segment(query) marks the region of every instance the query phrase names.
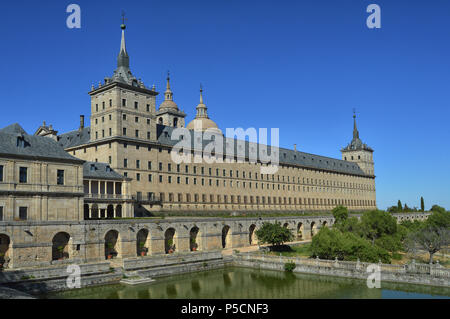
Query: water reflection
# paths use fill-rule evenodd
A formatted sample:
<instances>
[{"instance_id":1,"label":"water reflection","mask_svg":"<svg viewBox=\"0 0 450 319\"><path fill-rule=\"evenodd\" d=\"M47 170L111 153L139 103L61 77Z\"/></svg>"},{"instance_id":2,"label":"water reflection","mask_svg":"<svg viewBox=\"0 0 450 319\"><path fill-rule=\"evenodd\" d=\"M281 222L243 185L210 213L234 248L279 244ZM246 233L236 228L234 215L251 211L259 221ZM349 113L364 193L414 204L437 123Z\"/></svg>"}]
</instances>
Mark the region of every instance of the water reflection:
<instances>
[{"instance_id":1,"label":"water reflection","mask_svg":"<svg viewBox=\"0 0 450 319\"><path fill-rule=\"evenodd\" d=\"M98 287L86 288L48 295L42 298L78 298L101 299L162 299L169 298L174 299L178 298L183 299L187 298L242 299L252 298L261 299L283 298L288 299L315 298L335 299L344 298L417 298L432 297L436 295L450 297L450 288L443 288L383 283L381 289L368 289L365 281L351 279L263 270L259 270L243 268L226 268L218 270L159 278L154 283L135 286L113 285Z\"/></svg>"}]
</instances>

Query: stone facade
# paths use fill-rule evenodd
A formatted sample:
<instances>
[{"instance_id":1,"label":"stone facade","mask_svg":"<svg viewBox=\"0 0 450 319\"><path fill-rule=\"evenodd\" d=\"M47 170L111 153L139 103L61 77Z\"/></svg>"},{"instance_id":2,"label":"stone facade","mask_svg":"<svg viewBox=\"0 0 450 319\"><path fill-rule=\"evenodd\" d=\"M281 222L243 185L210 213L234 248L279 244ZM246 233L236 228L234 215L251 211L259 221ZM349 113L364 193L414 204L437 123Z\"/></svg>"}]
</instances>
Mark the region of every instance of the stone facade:
<instances>
[{"instance_id":1,"label":"stone facade","mask_svg":"<svg viewBox=\"0 0 450 319\"><path fill-rule=\"evenodd\" d=\"M144 202L137 203L135 211L137 216L156 210L169 211L300 211L327 211L338 205L345 205L352 211L376 209L376 192L372 150L360 141L355 119L354 141L343 151L343 161L294 151L289 160L282 156L283 148L279 152L279 171L274 175L260 174L262 163L252 164L248 158L235 159L230 162L208 164L203 157L200 164L194 162L194 152L190 158L190 163L178 165L172 159L171 152L174 146L170 126L184 127L184 113L179 115L175 126L173 122L175 114L180 112L174 101L168 77L165 98L157 112L156 107L157 91L145 87L141 81L137 86L133 80L113 78L91 90L91 125L88 138L77 141L76 131L61 135L61 145L72 155L87 161L108 163L119 173L131 179L130 192L135 198L146 198ZM218 127L207 115L202 93L200 103L197 107L197 118L211 122L209 128ZM128 64L123 65L123 59L128 60L123 36L118 65L130 75ZM304 158L304 165L292 158ZM66 140L67 135L73 140L70 144ZM78 131L84 130L83 123ZM163 125L157 124L160 119Z\"/></svg>"}]
</instances>

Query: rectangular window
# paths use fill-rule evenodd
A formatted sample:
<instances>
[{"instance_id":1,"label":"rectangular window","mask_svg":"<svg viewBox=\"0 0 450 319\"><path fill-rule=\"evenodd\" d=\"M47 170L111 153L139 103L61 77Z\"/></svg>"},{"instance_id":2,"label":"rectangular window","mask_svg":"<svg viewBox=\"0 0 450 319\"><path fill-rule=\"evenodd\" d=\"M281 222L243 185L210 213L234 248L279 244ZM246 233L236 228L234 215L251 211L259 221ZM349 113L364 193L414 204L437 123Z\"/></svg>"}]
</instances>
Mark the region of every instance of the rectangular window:
<instances>
[{"instance_id":1,"label":"rectangular window","mask_svg":"<svg viewBox=\"0 0 450 319\"><path fill-rule=\"evenodd\" d=\"M123 114L123 120L126 120L127 119L126 114Z\"/></svg>"},{"instance_id":2,"label":"rectangular window","mask_svg":"<svg viewBox=\"0 0 450 319\"><path fill-rule=\"evenodd\" d=\"M112 164L112 158L113 157L109 156L109 164Z\"/></svg>"},{"instance_id":3,"label":"rectangular window","mask_svg":"<svg viewBox=\"0 0 450 319\"><path fill-rule=\"evenodd\" d=\"M110 99L109 102L109 106L112 107L112 99Z\"/></svg>"},{"instance_id":4,"label":"rectangular window","mask_svg":"<svg viewBox=\"0 0 450 319\"><path fill-rule=\"evenodd\" d=\"M150 161L148 161L148 170L151 170L152 168L152 162Z\"/></svg>"},{"instance_id":5,"label":"rectangular window","mask_svg":"<svg viewBox=\"0 0 450 319\"><path fill-rule=\"evenodd\" d=\"M139 117L135 117L135 123L138 123L139 121Z\"/></svg>"},{"instance_id":6,"label":"rectangular window","mask_svg":"<svg viewBox=\"0 0 450 319\"><path fill-rule=\"evenodd\" d=\"M27 207L19 207L19 219L22 220L27 220Z\"/></svg>"},{"instance_id":7,"label":"rectangular window","mask_svg":"<svg viewBox=\"0 0 450 319\"><path fill-rule=\"evenodd\" d=\"M3 170L4 166L2 165L0 165L0 182L3 182Z\"/></svg>"},{"instance_id":8,"label":"rectangular window","mask_svg":"<svg viewBox=\"0 0 450 319\"><path fill-rule=\"evenodd\" d=\"M127 163L128 165L127 159L124 159L124 168L127 168Z\"/></svg>"},{"instance_id":9,"label":"rectangular window","mask_svg":"<svg viewBox=\"0 0 450 319\"><path fill-rule=\"evenodd\" d=\"M22 183L27 183L27 168L25 167L20 167L19 172L19 182Z\"/></svg>"},{"instance_id":10,"label":"rectangular window","mask_svg":"<svg viewBox=\"0 0 450 319\"><path fill-rule=\"evenodd\" d=\"M147 139L150 139L151 137L151 136L150 132L147 132Z\"/></svg>"},{"instance_id":11,"label":"rectangular window","mask_svg":"<svg viewBox=\"0 0 450 319\"><path fill-rule=\"evenodd\" d=\"M152 182L152 174L149 174L148 177L148 181L151 182Z\"/></svg>"},{"instance_id":12,"label":"rectangular window","mask_svg":"<svg viewBox=\"0 0 450 319\"><path fill-rule=\"evenodd\" d=\"M123 128L123 135L126 136L127 135L127 131L126 128Z\"/></svg>"},{"instance_id":13,"label":"rectangular window","mask_svg":"<svg viewBox=\"0 0 450 319\"><path fill-rule=\"evenodd\" d=\"M0 221L3 221L4 217L3 216L3 208L4 207L0 206Z\"/></svg>"},{"instance_id":14,"label":"rectangular window","mask_svg":"<svg viewBox=\"0 0 450 319\"><path fill-rule=\"evenodd\" d=\"M122 99L122 106L125 107L126 107L126 99Z\"/></svg>"},{"instance_id":15,"label":"rectangular window","mask_svg":"<svg viewBox=\"0 0 450 319\"><path fill-rule=\"evenodd\" d=\"M57 184L60 185L64 185L64 170L57 170Z\"/></svg>"},{"instance_id":16,"label":"rectangular window","mask_svg":"<svg viewBox=\"0 0 450 319\"><path fill-rule=\"evenodd\" d=\"M135 137L138 138L139 136L139 130L136 130L135 133Z\"/></svg>"},{"instance_id":17,"label":"rectangular window","mask_svg":"<svg viewBox=\"0 0 450 319\"><path fill-rule=\"evenodd\" d=\"M137 181L140 181L140 173L137 173L136 176Z\"/></svg>"},{"instance_id":18,"label":"rectangular window","mask_svg":"<svg viewBox=\"0 0 450 319\"><path fill-rule=\"evenodd\" d=\"M136 168L139 169L140 169L140 160L136 160Z\"/></svg>"},{"instance_id":19,"label":"rectangular window","mask_svg":"<svg viewBox=\"0 0 450 319\"><path fill-rule=\"evenodd\" d=\"M138 109L138 102L135 102L135 109Z\"/></svg>"},{"instance_id":20,"label":"rectangular window","mask_svg":"<svg viewBox=\"0 0 450 319\"><path fill-rule=\"evenodd\" d=\"M150 106L148 103L146 107L147 112L150 112Z\"/></svg>"}]
</instances>

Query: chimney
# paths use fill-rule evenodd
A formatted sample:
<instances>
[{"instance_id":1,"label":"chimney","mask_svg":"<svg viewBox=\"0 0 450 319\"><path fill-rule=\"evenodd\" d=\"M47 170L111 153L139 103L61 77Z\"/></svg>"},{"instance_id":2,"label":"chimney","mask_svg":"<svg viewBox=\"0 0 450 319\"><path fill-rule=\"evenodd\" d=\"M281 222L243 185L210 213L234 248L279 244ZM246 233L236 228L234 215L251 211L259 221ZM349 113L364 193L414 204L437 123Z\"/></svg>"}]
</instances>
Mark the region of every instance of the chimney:
<instances>
[{"instance_id":1,"label":"chimney","mask_svg":"<svg viewBox=\"0 0 450 319\"><path fill-rule=\"evenodd\" d=\"M80 115L80 125L79 129L81 132L84 128L84 122L85 120L84 115Z\"/></svg>"},{"instance_id":2,"label":"chimney","mask_svg":"<svg viewBox=\"0 0 450 319\"><path fill-rule=\"evenodd\" d=\"M297 151L297 144L294 144L294 151Z\"/></svg>"}]
</instances>

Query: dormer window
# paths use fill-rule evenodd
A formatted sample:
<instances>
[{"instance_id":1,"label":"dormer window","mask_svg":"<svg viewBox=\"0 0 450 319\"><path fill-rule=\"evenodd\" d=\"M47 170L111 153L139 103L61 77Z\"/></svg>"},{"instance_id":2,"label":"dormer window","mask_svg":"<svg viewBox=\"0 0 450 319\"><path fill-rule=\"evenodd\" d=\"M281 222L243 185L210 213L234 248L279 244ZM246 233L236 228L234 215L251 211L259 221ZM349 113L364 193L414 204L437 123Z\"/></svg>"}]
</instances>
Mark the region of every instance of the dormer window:
<instances>
[{"instance_id":1,"label":"dormer window","mask_svg":"<svg viewBox=\"0 0 450 319\"><path fill-rule=\"evenodd\" d=\"M18 136L17 139L17 147L21 148L25 148L25 141L23 136Z\"/></svg>"},{"instance_id":2,"label":"dormer window","mask_svg":"<svg viewBox=\"0 0 450 319\"><path fill-rule=\"evenodd\" d=\"M90 171L95 171L95 164L91 164L90 167Z\"/></svg>"}]
</instances>

